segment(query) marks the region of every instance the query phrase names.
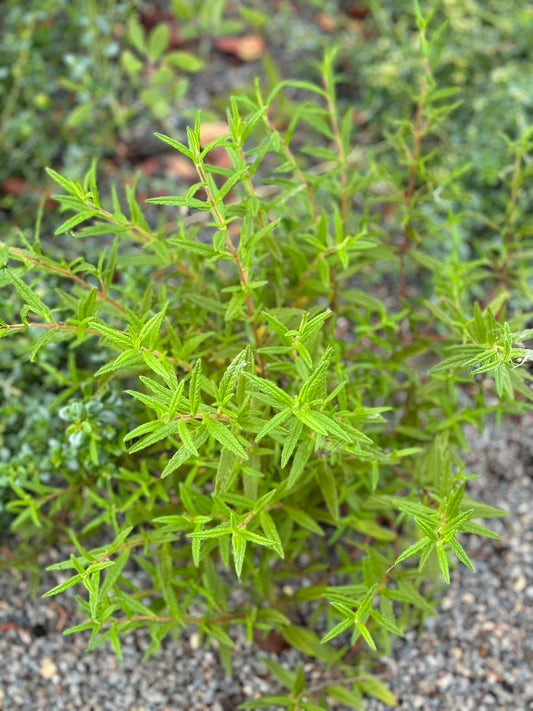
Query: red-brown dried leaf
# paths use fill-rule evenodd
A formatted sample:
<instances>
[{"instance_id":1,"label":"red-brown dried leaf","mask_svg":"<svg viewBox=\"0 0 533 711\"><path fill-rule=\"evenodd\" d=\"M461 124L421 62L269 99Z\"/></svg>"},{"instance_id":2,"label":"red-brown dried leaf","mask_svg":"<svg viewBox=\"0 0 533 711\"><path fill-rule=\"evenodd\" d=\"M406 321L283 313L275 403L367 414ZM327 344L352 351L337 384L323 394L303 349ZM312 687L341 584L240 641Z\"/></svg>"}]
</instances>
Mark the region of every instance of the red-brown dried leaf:
<instances>
[{"instance_id":1,"label":"red-brown dried leaf","mask_svg":"<svg viewBox=\"0 0 533 711\"><path fill-rule=\"evenodd\" d=\"M217 49L228 54L233 55L244 62L254 61L262 57L266 48L266 42L262 35L256 34L242 36L230 36L218 38L215 43Z\"/></svg>"},{"instance_id":2,"label":"red-brown dried leaf","mask_svg":"<svg viewBox=\"0 0 533 711\"><path fill-rule=\"evenodd\" d=\"M290 649L290 646L280 633L275 630L270 630L267 634L267 632L255 629L253 635L254 642L262 649L266 651L270 651L278 653L286 649Z\"/></svg>"}]
</instances>

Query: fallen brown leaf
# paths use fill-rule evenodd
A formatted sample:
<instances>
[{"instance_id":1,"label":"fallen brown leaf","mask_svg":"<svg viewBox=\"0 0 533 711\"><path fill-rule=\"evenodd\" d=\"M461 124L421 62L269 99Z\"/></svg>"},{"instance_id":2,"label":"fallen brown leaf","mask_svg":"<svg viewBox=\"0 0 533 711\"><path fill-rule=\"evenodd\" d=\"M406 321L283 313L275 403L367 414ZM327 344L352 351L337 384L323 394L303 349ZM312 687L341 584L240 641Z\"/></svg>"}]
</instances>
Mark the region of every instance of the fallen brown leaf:
<instances>
[{"instance_id":1,"label":"fallen brown leaf","mask_svg":"<svg viewBox=\"0 0 533 711\"><path fill-rule=\"evenodd\" d=\"M255 629L253 635L254 642L262 649L266 651L279 652L285 649L289 649L290 646L280 633L275 630L272 630L267 633L266 632Z\"/></svg>"},{"instance_id":2,"label":"fallen brown leaf","mask_svg":"<svg viewBox=\"0 0 533 711\"><path fill-rule=\"evenodd\" d=\"M203 146L204 146L223 135L229 133L229 128L227 123L223 121L213 121L211 122L204 122L200 124L200 139Z\"/></svg>"},{"instance_id":3,"label":"fallen brown leaf","mask_svg":"<svg viewBox=\"0 0 533 711\"><path fill-rule=\"evenodd\" d=\"M322 12L318 12L315 19L320 28L325 32L332 32L337 29L337 24L335 18L331 15L325 12L320 11Z\"/></svg>"},{"instance_id":4,"label":"fallen brown leaf","mask_svg":"<svg viewBox=\"0 0 533 711\"><path fill-rule=\"evenodd\" d=\"M164 155L163 159L165 167L166 174L171 177L178 177L184 180L194 182L198 177L197 173L191 160L177 153L170 153Z\"/></svg>"},{"instance_id":5,"label":"fallen brown leaf","mask_svg":"<svg viewBox=\"0 0 533 711\"><path fill-rule=\"evenodd\" d=\"M235 56L245 62L258 60L263 55L266 48L266 43L264 38L258 34L254 34L241 37L237 36L230 36L218 38L215 43L216 48L221 51Z\"/></svg>"}]
</instances>

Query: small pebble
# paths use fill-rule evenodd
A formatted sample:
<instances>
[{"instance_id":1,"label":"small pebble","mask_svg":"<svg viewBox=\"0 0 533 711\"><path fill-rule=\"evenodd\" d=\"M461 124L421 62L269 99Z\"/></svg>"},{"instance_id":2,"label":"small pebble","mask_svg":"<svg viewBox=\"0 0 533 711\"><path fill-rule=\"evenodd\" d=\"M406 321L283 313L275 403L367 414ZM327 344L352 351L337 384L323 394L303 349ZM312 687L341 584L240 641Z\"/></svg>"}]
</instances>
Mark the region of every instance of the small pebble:
<instances>
[{"instance_id":1,"label":"small pebble","mask_svg":"<svg viewBox=\"0 0 533 711\"><path fill-rule=\"evenodd\" d=\"M40 673L43 678L48 680L57 674L58 668L50 657L43 657L40 668Z\"/></svg>"}]
</instances>

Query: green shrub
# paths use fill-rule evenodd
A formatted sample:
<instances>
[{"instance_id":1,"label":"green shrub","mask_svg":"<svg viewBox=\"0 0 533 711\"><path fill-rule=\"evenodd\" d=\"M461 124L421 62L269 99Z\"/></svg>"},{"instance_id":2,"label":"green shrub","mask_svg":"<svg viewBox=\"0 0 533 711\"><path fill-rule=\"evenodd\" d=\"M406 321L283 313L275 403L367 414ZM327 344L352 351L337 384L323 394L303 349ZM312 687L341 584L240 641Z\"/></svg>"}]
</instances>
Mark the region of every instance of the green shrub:
<instances>
[{"instance_id":1,"label":"green shrub","mask_svg":"<svg viewBox=\"0 0 533 711\"><path fill-rule=\"evenodd\" d=\"M3 7L0 54L0 139L2 146L2 163L0 171L0 183L9 177L24 181L24 187L17 195L8 193L2 197L0 207L7 209L26 227L25 211L38 205L43 185L43 165L59 164L80 177L91 158L99 157L114 148L117 130L131 114L129 107L121 103L121 84L123 73L116 60L121 50L117 29L133 11L133 3L127 0L109 4L104 13L101 3L91 0L81 3L72 3L65 0L44 0L38 3L22 3L6 0Z\"/></svg>"},{"instance_id":2,"label":"green shrub","mask_svg":"<svg viewBox=\"0 0 533 711\"><path fill-rule=\"evenodd\" d=\"M6 193L0 195L0 208L10 212L12 219L26 229L45 190L43 165L61 167L77 180L83 175L85 166L93 159L116 154L117 143L145 130L147 114L166 131L176 130L183 123L187 108L184 99L189 90L191 76L205 67L207 57L201 58L193 51L171 49L172 13L148 31L143 27L141 7L132 0L108 3L91 0L75 3L64 0L46 0L31 4L6 0L2 18L0 52L0 140L2 151L0 166L0 186ZM173 2L173 12L185 39L199 42L199 50L209 50L212 44L204 42L207 35L241 31L250 26L240 15L231 20L226 1L197 2Z\"/></svg>"},{"instance_id":3,"label":"green shrub","mask_svg":"<svg viewBox=\"0 0 533 711\"><path fill-rule=\"evenodd\" d=\"M56 232L103 241L95 264L81 257L70 263L44 256L38 241L20 248L2 244L0 283L24 303L19 320L0 323L0 335L23 334L30 359L46 362L48 350L68 347L73 363L62 401L53 407L57 462L49 479L7 457L4 475L16 494L6 507L16 515L12 527L26 541L54 528L68 533L78 553L51 568L71 571L71 577L46 594L53 595L80 583L88 593L78 600L87 620L69 631L91 630L90 649L109 639L120 657L122 635L147 625L152 641L148 653L155 653L164 637L196 624L206 640L216 638L224 665L231 667L232 625L245 625L248 635L275 627L288 643L344 674L318 690L307 687L302 667L292 672L268 664L289 693L244 704L242 709L277 703L291 709L326 709L330 697L357 708L366 692L394 704L394 699L361 659L356 676L346 652L361 639L373 649L389 650L389 635L401 634L416 618L430 613L442 576L447 583L456 560L473 567L464 546L468 534L498 537L478 520L505 512L469 498L461 452L468 448L463 426L470 422L481 428L489 413L522 412L532 400L529 371L518 366L533 355L522 343L533 337L522 305L531 299L527 239L515 227L518 187L525 178L533 130L506 141L512 170L504 212L506 229L492 236L485 255L469 258L467 221L472 219L461 179L463 166L451 168L438 149L440 127L454 107L453 90L435 85L426 22L417 9L421 59L416 75L414 119L393 124L386 145L360 155L354 149L353 109L340 113L335 93L334 53L328 52L321 67L322 85L287 80L265 97L257 84L255 99L236 95L228 105L229 134L201 147L199 118L184 142L159 136L195 164L199 180L184 196L152 198L149 203L163 206L159 223L150 225L129 187L126 213L115 190L109 204L99 198L94 168L81 183L49 170L66 194L56 197L71 214ZM276 128L276 104L285 88L308 94L285 129ZM229 170L209 163L209 151L223 145L233 165ZM130 578L133 560L151 579L147 589L138 589ZM295 625L293 611L312 609L310 626ZM235 608L232 592L238 580L248 602ZM206 215L204 223L189 221L187 210ZM101 363L90 373L93 348ZM498 244L499 262L495 262L489 247Z\"/></svg>"}]
</instances>

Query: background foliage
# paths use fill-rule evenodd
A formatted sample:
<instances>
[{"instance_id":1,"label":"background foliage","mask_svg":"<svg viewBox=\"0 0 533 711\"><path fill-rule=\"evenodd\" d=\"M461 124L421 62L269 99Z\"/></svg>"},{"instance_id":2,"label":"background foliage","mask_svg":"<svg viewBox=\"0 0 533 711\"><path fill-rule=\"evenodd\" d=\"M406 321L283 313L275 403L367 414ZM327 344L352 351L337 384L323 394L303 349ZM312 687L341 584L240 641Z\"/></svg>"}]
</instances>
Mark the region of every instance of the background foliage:
<instances>
[{"instance_id":1,"label":"background foliage","mask_svg":"<svg viewBox=\"0 0 533 711\"><path fill-rule=\"evenodd\" d=\"M387 651L390 633L399 635L417 618L431 613L433 599L455 558L470 566L464 534L494 535L478 521L503 512L469 498L461 452L467 448L462 425L529 408L531 226L527 216L532 138L527 89L532 12L517 2L513 18L495 3L388 3L307 5L302 17L289 2L268 14L263 4L197 3L174 2L155 18L130 3L48 4L29 11L7 4L2 133L7 156L3 208L8 217L0 247L1 364L0 490L2 523L17 535L21 551L66 536L74 545L71 559L55 566L73 573L53 594L79 583L87 592L78 600L88 619L76 631L91 630L91 647L109 640L120 656L120 635L147 624L154 653L163 638L191 622L219 643L222 660L230 668L233 624L260 632L275 627L287 642L345 675L316 692L307 688L303 670L269 669L290 693L263 701L295 709L326 708L330 698L358 708L366 692L393 703L391 695L369 671L369 656L360 655L355 681L352 660L362 643ZM126 172L121 146L147 111L159 131L158 144L182 157L179 191L160 167L150 181L143 161L139 186L155 196L145 205L132 186L109 188L108 173L119 165ZM253 60L261 82L248 81L229 99L215 66L220 46ZM201 120L184 130L195 106L193 72L217 90L202 121L226 115L227 133L206 139ZM24 196L35 202L45 164L63 192L55 198L65 212L62 225L48 201L28 221ZM65 27L75 28L84 40L65 47ZM137 568L151 581L143 590L130 577ZM90 160L105 155L110 159L98 175ZM306 612L306 627L295 623L296 609ZM246 602L234 598L236 575ZM23 180L24 190L13 190L13 177Z\"/></svg>"}]
</instances>

